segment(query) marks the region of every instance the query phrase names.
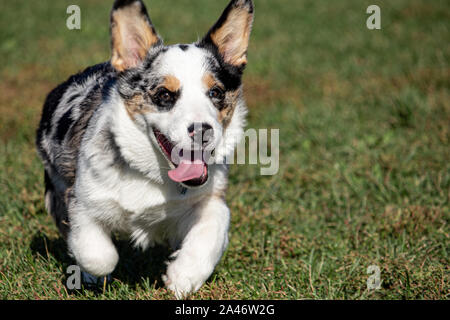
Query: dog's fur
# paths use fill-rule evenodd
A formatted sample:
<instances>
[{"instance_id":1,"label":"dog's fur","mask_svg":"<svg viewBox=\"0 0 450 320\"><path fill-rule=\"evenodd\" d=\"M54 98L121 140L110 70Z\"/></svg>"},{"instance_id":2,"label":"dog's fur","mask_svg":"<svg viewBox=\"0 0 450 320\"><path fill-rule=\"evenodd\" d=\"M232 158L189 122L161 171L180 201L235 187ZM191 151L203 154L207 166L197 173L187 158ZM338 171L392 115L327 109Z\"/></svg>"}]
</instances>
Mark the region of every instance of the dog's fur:
<instances>
[{"instance_id":1,"label":"dog's fur","mask_svg":"<svg viewBox=\"0 0 450 320\"><path fill-rule=\"evenodd\" d=\"M115 1L111 14L112 57L110 61L91 67L72 77L52 91L47 97L37 135L37 147L45 167L45 204L67 241L70 252L84 271L96 276L105 276L113 271L118 261L118 254L111 240L111 233L117 231L129 234L134 244L144 249L156 243L168 243L175 250L163 279L167 287L174 291L178 297L197 290L211 274L227 246L230 213L224 199L227 182L227 166L221 160L233 153L234 144L242 137L246 111L242 91L241 76L247 61L246 55L253 17L253 5L251 0L232 0L220 18L203 39L193 44L164 46L154 28L143 3L139 0ZM208 144L214 151L215 163L208 166L207 181L197 182L198 186L172 181L168 176L168 170L175 167L163 152L155 136L157 130L175 144L187 149L193 147L188 127L198 123L207 124L213 134Z\"/></svg>"}]
</instances>

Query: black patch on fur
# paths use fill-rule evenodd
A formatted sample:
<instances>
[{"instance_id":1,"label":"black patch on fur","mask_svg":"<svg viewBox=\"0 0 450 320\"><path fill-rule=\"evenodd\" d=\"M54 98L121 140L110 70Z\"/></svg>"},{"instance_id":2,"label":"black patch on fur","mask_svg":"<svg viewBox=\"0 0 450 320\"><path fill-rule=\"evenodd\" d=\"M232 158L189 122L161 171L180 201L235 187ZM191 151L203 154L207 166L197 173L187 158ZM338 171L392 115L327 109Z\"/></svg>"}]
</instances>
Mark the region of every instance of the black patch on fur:
<instances>
[{"instance_id":1,"label":"black patch on fur","mask_svg":"<svg viewBox=\"0 0 450 320\"><path fill-rule=\"evenodd\" d=\"M45 171L44 169L44 178L45 188L45 192L52 191L54 191L54 187L49 176L46 169Z\"/></svg>"},{"instance_id":2,"label":"black patch on fur","mask_svg":"<svg viewBox=\"0 0 450 320\"><path fill-rule=\"evenodd\" d=\"M73 123L74 122L71 117L72 113L72 109L69 109L61 118L58 122L58 124L56 134L56 138L59 142L60 143L64 138L70 127Z\"/></svg>"},{"instance_id":3,"label":"black patch on fur","mask_svg":"<svg viewBox=\"0 0 450 320\"><path fill-rule=\"evenodd\" d=\"M242 83L243 68L239 68L224 62L222 56L218 53L217 49L211 48L205 48L214 54L208 60L209 68L216 77L225 87L225 91L234 91L240 87Z\"/></svg>"},{"instance_id":4,"label":"black patch on fur","mask_svg":"<svg viewBox=\"0 0 450 320\"><path fill-rule=\"evenodd\" d=\"M43 136L43 135L47 133L49 128L51 124L51 120L53 116L54 112L66 90L71 85L73 81L73 76L65 82L57 87L49 93L45 101L44 105L41 119L39 127L37 133L37 142L39 142Z\"/></svg>"},{"instance_id":5,"label":"black patch on fur","mask_svg":"<svg viewBox=\"0 0 450 320\"><path fill-rule=\"evenodd\" d=\"M111 78L109 78L105 83L102 89L101 95L103 100L107 102L110 98L111 92L111 88L116 84L117 80L116 76Z\"/></svg>"},{"instance_id":6,"label":"black patch on fur","mask_svg":"<svg viewBox=\"0 0 450 320\"><path fill-rule=\"evenodd\" d=\"M142 79L142 77L140 73L136 73L134 74L130 77L129 81L133 83L137 83L141 81Z\"/></svg>"},{"instance_id":7,"label":"black patch on fur","mask_svg":"<svg viewBox=\"0 0 450 320\"><path fill-rule=\"evenodd\" d=\"M133 3L137 2L141 3L141 7L144 9L146 8L141 0L116 0L113 5L113 10L116 10L126 6L132 5ZM143 9L141 13L144 13Z\"/></svg>"},{"instance_id":8,"label":"black patch on fur","mask_svg":"<svg viewBox=\"0 0 450 320\"><path fill-rule=\"evenodd\" d=\"M187 51L189 47L188 45L184 44L179 44L178 47L183 51Z\"/></svg>"},{"instance_id":9,"label":"black patch on fur","mask_svg":"<svg viewBox=\"0 0 450 320\"><path fill-rule=\"evenodd\" d=\"M79 97L79 95L77 94L72 95L67 101L67 104L71 104L75 99Z\"/></svg>"},{"instance_id":10,"label":"black patch on fur","mask_svg":"<svg viewBox=\"0 0 450 320\"><path fill-rule=\"evenodd\" d=\"M161 47L161 49L156 52L157 53L151 55L147 55L147 56L143 64L143 69L146 71L144 72L149 72L152 68L154 61L157 59L160 54L167 51L167 48L165 47ZM130 71L132 71L131 69Z\"/></svg>"}]
</instances>

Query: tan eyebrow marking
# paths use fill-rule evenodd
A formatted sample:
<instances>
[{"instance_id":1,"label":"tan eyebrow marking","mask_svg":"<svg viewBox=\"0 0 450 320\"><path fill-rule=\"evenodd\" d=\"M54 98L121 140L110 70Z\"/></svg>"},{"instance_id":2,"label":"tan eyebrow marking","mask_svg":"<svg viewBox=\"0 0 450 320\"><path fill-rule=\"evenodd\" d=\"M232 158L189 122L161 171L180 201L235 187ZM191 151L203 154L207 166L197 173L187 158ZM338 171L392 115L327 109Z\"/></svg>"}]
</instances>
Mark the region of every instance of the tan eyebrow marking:
<instances>
[{"instance_id":1,"label":"tan eyebrow marking","mask_svg":"<svg viewBox=\"0 0 450 320\"><path fill-rule=\"evenodd\" d=\"M205 86L209 89L213 87L217 84L217 82L213 75L210 73L205 73L202 78L202 80Z\"/></svg>"},{"instance_id":2,"label":"tan eyebrow marking","mask_svg":"<svg viewBox=\"0 0 450 320\"><path fill-rule=\"evenodd\" d=\"M202 78L202 81L206 87L206 88L210 89L216 86L220 87L223 91L224 90L223 85L218 81L216 79L212 74L208 72L209 73L205 73Z\"/></svg>"},{"instance_id":3,"label":"tan eyebrow marking","mask_svg":"<svg viewBox=\"0 0 450 320\"><path fill-rule=\"evenodd\" d=\"M167 77L166 75L160 86L160 87L164 87L168 90L174 92L176 92L180 90L181 84L179 80L179 79L174 76L170 75L168 75Z\"/></svg>"}]
</instances>

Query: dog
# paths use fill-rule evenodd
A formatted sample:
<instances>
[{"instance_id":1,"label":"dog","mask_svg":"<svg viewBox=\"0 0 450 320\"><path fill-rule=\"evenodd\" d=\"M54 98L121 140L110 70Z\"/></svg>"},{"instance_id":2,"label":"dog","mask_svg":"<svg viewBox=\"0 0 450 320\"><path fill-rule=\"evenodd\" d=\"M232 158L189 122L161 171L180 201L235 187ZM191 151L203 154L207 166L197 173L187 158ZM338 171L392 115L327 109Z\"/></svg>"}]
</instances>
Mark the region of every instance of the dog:
<instances>
[{"instance_id":1,"label":"dog","mask_svg":"<svg viewBox=\"0 0 450 320\"><path fill-rule=\"evenodd\" d=\"M252 0L232 0L218 20L202 39L194 43L165 46L153 25L143 2L139 0L115 0L110 17L110 27L112 54L110 61L90 67L73 76L50 92L45 101L36 139L37 149L45 168L45 205L67 243L69 252L83 271L99 278L113 273L119 258L111 238L113 233L123 233L129 236L133 245L144 250L156 244L168 244L173 250L162 279L167 287L179 298L198 290L212 273L227 247L230 212L225 201L228 167L224 160L234 154L234 147L243 135L247 110L243 96L242 75L247 62L247 51L254 13Z\"/></svg>"}]
</instances>

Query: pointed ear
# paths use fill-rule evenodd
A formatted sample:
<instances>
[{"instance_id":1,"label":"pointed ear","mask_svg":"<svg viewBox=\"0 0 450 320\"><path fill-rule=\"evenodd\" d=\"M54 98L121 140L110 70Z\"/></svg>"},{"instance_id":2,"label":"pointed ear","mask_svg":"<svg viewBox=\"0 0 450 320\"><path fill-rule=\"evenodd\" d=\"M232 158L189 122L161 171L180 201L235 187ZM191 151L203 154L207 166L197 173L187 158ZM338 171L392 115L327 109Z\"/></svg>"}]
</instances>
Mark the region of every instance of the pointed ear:
<instances>
[{"instance_id":1,"label":"pointed ear","mask_svg":"<svg viewBox=\"0 0 450 320\"><path fill-rule=\"evenodd\" d=\"M111 13L111 22L110 26L112 54L111 63L114 68L118 71L123 71L130 68L136 67L145 57L150 48L155 45L163 43L162 42L155 30L147 13L145 6L141 0L116 0Z\"/></svg>"},{"instance_id":2,"label":"pointed ear","mask_svg":"<svg viewBox=\"0 0 450 320\"><path fill-rule=\"evenodd\" d=\"M207 34L201 43L206 44L212 44L216 47L226 63L230 64L237 67L242 67L246 65L247 61L247 50L253 21L254 11L252 0L232 0L216 23Z\"/></svg>"}]
</instances>

